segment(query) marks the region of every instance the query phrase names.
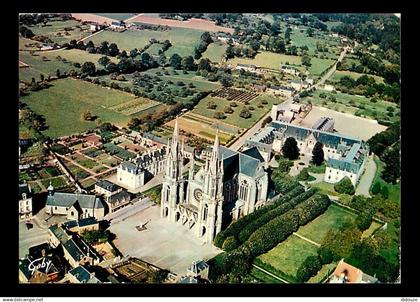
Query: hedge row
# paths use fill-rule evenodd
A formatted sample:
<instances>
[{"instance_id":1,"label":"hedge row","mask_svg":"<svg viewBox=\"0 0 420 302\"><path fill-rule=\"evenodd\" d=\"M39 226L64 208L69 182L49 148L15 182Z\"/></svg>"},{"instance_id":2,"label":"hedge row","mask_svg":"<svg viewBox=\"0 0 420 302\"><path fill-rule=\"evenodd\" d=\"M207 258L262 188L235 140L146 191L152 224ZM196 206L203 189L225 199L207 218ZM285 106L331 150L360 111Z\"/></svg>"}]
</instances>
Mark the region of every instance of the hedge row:
<instances>
[{"instance_id":1,"label":"hedge row","mask_svg":"<svg viewBox=\"0 0 420 302\"><path fill-rule=\"evenodd\" d=\"M239 233L238 238L241 243L245 242L251 235L255 231L267 223L271 220L283 214L292 209L297 205L312 196L317 192L316 188L312 188L305 192L303 188L299 187L290 192L290 194L293 192L300 192L287 201L281 204L276 208L270 211L264 215L253 221L243 228Z\"/></svg>"},{"instance_id":2,"label":"hedge row","mask_svg":"<svg viewBox=\"0 0 420 302\"><path fill-rule=\"evenodd\" d=\"M299 185L299 183L296 179L291 177L285 173L280 173L273 175L273 179L275 186L276 191L281 193L284 194L290 191L294 188Z\"/></svg>"},{"instance_id":3,"label":"hedge row","mask_svg":"<svg viewBox=\"0 0 420 302\"><path fill-rule=\"evenodd\" d=\"M222 249L224 242L226 238L231 236L238 237L239 232L250 223L257 219L263 215L276 208L277 206L295 196L304 190L302 186L299 184L291 188L290 192L278 199L273 204L267 205L243 217L229 225L226 229L222 231L217 234L214 240L214 245Z\"/></svg>"},{"instance_id":4,"label":"hedge row","mask_svg":"<svg viewBox=\"0 0 420 302\"><path fill-rule=\"evenodd\" d=\"M330 204L330 200L327 195L317 193L293 209L280 216L275 218L254 232L244 244L248 247L253 258L266 252L272 249L298 229L300 226L304 225L326 211L326 210Z\"/></svg>"}]
</instances>

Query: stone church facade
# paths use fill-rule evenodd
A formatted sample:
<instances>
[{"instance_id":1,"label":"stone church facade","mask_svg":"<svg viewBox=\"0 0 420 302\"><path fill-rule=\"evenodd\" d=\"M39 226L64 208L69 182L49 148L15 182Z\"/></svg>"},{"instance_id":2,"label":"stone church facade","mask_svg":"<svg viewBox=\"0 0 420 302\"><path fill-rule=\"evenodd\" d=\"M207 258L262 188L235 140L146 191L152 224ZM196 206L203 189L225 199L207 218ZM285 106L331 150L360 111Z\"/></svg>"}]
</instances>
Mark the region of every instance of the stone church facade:
<instances>
[{"instance_id":1,"label":"stone church facade","mask_svg":"<svg viewBox=\"0 0 420 302\"><path fill-rule=\"evenodd\" d=\"M205 165L195 172L193 158L187 178L183 178L183 150L184 146L179 142L178 124L176 120L172 141L168 144L165 171L161 197L161 216L166 217L171 222L184 225L205 242L210 243L219 232L229 219L237 219L250 213L264 205L267 200L268 188L268 175L264 168L264 160L256 148L252 148L243 152L236 152L219 145L219 138L217 134L210 157L206 160Z\"/></svg>"}]
</instances>

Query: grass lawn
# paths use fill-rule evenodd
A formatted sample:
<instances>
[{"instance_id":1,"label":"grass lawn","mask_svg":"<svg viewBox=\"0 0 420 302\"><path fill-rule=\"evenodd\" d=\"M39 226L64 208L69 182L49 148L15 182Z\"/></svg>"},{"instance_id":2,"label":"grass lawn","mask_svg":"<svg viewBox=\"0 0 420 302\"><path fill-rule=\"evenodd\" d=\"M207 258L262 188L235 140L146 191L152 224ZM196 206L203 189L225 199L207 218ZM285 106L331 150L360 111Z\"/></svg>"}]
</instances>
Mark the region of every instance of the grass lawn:
<instances>
[{"instance_id":1,"label":"grass lawn","mask_svg":"<svg viewBox=\"0 0 420 302\"><path fill-rule=\"evenodd\" d=\"M257 257L261 261L270 265L277 270L282 272L290 276L295 277L297 271L299 267L308 256L315 255L317 254L317 247L314 245L296 236L291 235L284 241L268 252ZM276 274L275 272L272 273Z\"/></svg>"},{"instance_id":2,"label":"grass lawn","mask_svg":"<svg viewBox=\"0 0 420 302\"><path fill-rule=\"evenodd\" d=\"M89 29L89 25L83 25L79 22L74 20L58 21L49 21L44 27L42 23L32 26L27 27L32 30L34 34L46 36L51 39L54 43L63 44L70 41L74 39L79 40L89 35L91 33L83 30ZM71 28L73 29L65 32L64 28ZM81 27L79 28L75 26Z\"/></svg>"},{"instance_id":3,"label":"grass lawn","mask_svg":"<svg viewBox=\"0 0 420 302\"><path fill-rule=\"evenodd\" d=\"M261 51L256 55L254 59L246 58L239 58L235 57L227 62L236 66L238 63L245 64L252 64L266 68L274 69L279 70L281 66L287 63L296 67L301 70L304 68L301 65L301 56L296 56L280 54L266 51Z\"/></svg>"},{"instance_id":4,"label":"grass lawn","mask_svg":"<svg viewBox=\"0 0 420 302\"><path fill-rule=\"evenodd\" d=\"M341 112L348 113L359 116L379 120L388 120L395 121L400 119L400 116L396 114L400 111L395 103L388 102L380 100L376 103L371 102L370 99L364 96L354 95L339 92L333 93L322 90L313 91L312 96L305 97L299 101L302 103L312 102L311 103L316 106L320 106ZM395 113L393 117L388 117L387 112L388 107L393 107ZM327 99L333 95L336 99L335 103ZM322 93L326 94L327 98L321 98L320 95Z\"/></svg>"},{"instance_id":5,"label":"grass lawn","mask_svg":"<svg viewBox=\"0 0 420 302\"><path fill-rule=\"evenodd\" d=\"M208 46L206 51L202 54L202 58L208 58L210 61L220 63L225 53L227 46L227 44L220 42L215 42L213 43L212 43Z\"/></svg>"},{"instance_id":6,"label":"grass lawn","mask_svg":"<svg viewBox=\"0 0 420 302\"><path fill-rule=\"evenodd\" d=\"M300 227L297 232L299 234L317 243L321 244L323 239L329 230L338 228L348 219L354 219L358 216L350 211L335 204L331 204L325 213L319 216L304 226Z\"/></svg>"},{"instance_id":7,"label":"grass lawn","mask_svg":"<svg viewBox=\"0 0 420 302\"><path fill-rule=\"evenodd\" d=\"M87 179L81 182L82 187L84 187L86 189L90 188L92 186L96 183L96 180L92 178L88 179Z\"/></svg>"},{"instance_id":8,"label":"grass lawn","mask_svg":"<svg viewBox=\"0 0 420 302\"><path fill-rule=\"evenodd\" d=\"M98 163L93 160L86 158L82 158L84 159L79 159L77 160L78 164L79 164L84 167L88 169L92 169L98 165Z\"/></svg>"},{"instance_id":9,"label":"grass lawn","mask_svg":"<svg viewBox=\"0 0 420 302\"><path fill-rule=\"evenodd\" d=\"M377 167L377 169L374 178L372 182L372 186L377 182L378 182L383 186L387 186L389 191L389 199L396 202L400 203L401 195L401 187L400 183L394 184L390 184L385 182L381 177L382 172L384 169L385 163L384 163L380 160L378 156L374 155L373 159Z\"/></svg>"},{"instance_id":10,"label":"grass lawn","mask_svg":"<svg viewBox=\"0 0 420 302\"><path fill-rule=\"evenodd\" d=\"M249 128L253 125L265 114L270 111L273 104L278 104L282 102L282 99L267 95L261 95L251 101L249 106L253 106L256 110L250 111L252 115L249 119L240 118L240 113L243 108L248 106L238 102L236 102L238 106L231 109L235 111L231 114L225 114L226 118L220 121L242 128ZM226 106L230 105L231 101L224 99L207 96L206 98L202 99L192 112L196 114L211 118L215 117L214 116L215 112L219 111L223 111ZM209 101L214 101L218 107L214 110L206 109ZM257 105L263 100L267 100L268 104L262 108L258 108Z\"/></svg>"},{"instance_id":11,"label":"grass lawn","mask_svg":"<svg viewBox=\"0 0 420 302\"><path fill-rule=\"evenodd\" d=\"M258 283L277 284L284 284L281 281L265 273L260 270L253 267L250 272L248 276L252 278Z\"/></svg>"},{"instance_id":12,"label":"grass lawn","mask_svg":"<svg viewBox=\"0 0 420 302\"><path fill-rule=\"evenodd\" d=\"M153 56L159 56L159 50L161 50L163 45L164 44L157 43L152 44L148 49L147 47L147 50L145 52Z\"/></svg>"},{"instance_id":13,"label":"grass lawn","mask_svg":"<svg viewBox=\"0 0 420 302\"><path fill-rule=\"evenodd\" d=\"M135 48L139 49L148 44L150 39L154 38L159 41L169 40L172 45L164 54L169 58L172 54L177 53L182 57L192 55L194 48L198 42L203 31L183 28L169 28L171 29L161 31L141 30L127 30L120 33L106 30L86 40L85 43L90 40L94 42L95 45L99 45L103 41L107 41L110 43L116 43L119 49L129 51Z\"/></svg>"},{"instance_id":14,"label":"grass lawn","mask_svg":"<svg viewBox=\"0 0 420 302\"><path fill-rule=\"evenodd\" d=\"M82 132L97 126L95 121L88 121L82 120L81 115L85 110L90 110L93 116L97 116L102 122L109 122L124 126L129 121L130 117L106 108L108 107L135 99L135 97L127 93L115 90L105 88L83 81L67 78L52 82L53 86L47 89L36 92L32 92L27 96L20 98L33 110L37 113L42 115L46 118L46 122L49 128L43 133L51 137L57 137Z\"/></svg>"},{"instance_id":15,"label":"grass lawn","mask_svg":"<svg viewBox=\"0 0 420 302\"><path fill-rule=\"evenodd\" d=\"M310 74L314 76L320 76L322 73L336 62L335 60L327 59L314 58L316 57L312 58L311 59L311 65L308 70L309 70Z\"/></svg>"},{"instance_id":16,"label":"grass lawn","mask_svg":"<svg viewBox=\"0 0 420 302\"><path fill-rule=\"evenodd\" d=\"M105 55L99 54L93 54L83 50L75 49L63 49L63 50L55 52L47 53L45 55L46 57L51 59L52 60L57 60L57 56L59 56L71 62L76 63L80 63L81 65L86 62L90 62L95 63L97 69L98 68L103 68L103 66L98 63L99 59ZM120 60L115 57L108 56L111 62L112 62L117 64Z\"/></svg>"},{"instance_id":17,"label":"grass lawn","mask_svg":"<svg viewBox=\"0 0 420 302\"><path fill-rule=\"evenodd\" d=\"M293 29L291 33L291 44L297 47L306 46L308 47L308 52L311 56L315 53L317 43L320 43L322 45L326 45L331 46L332 50L339 42L339 38L330 37L324 34L319 34L319 31L310 38L306 33L306 27L300 27L297 29ZM302 34L301 29L305 29Z\"/></svg>"},{"instance_id":18,"label":"grass lawn","mask_svg":"<svg viewBox=\"0 0 420 302\"><path fill-rule=\"evenodd\" d=\"M118 146L113 143L108 143L103 145L105 149L109 152L111 152L117 156L121 157L122 159L127 160L136 156L137 155L133 153L122 148Z\"/></svg>"},{"instance_id":19,"label":"grass lawn","mask_svg":"<svg viewBox=\"0 0 420 302\"><path fill-rule=\"evenodd\" d=\"M356 80L360 77L364 75L366 75L375 79L376 83L384 83L384 79L382 77L374 75L360 73L349 71L344 71L336 70L330 80L334 82L338 82L342 77L347 76L351 77L352 79Z\"/></svg>"}]
</instances>

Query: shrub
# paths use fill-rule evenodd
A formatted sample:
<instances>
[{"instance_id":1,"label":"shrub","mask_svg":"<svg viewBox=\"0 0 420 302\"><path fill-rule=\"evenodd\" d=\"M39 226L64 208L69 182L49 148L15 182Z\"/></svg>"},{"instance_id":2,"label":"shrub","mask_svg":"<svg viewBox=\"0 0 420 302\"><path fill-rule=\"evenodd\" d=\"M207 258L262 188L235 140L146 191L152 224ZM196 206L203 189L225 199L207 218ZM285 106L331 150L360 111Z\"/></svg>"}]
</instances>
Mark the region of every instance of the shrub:
<instances>
[{"instance_id":1,"label":"shrub","mask_svg":"<svg viewBox=\"0 0 420 302\"><path fill-rule=\"evenodd\" d=\"M381 186L380 182L375 182L374 185L373 185L371 190L372 194L376 195L377 194L381 191Z\"/></svg>"},{"instance_id":2,"label":"shrub","mask_svg":"<svg viewBox=\"0 0 420 302\"><path fill-rule=\"evenodd\" d=\"M344 177L344 178L334 185L334 189L337 193L341 193L345 194L354 195L355 191L355 189L351 181L348 177Z\"/></svg>"},{"instance_id":3,"label":"shrub","mask_svg":"<svg viewBox=\"0 0 420 302\"><path fill-rule=\"evenodd\" d=\"M227 106L224 108L224 112L228 114L231 114L235 111L229 106Z\"/></svg>"},{"instance_id":4,"label":"shrub","mask_svg":"<svg viewBox=\"0 0 420 302\"><path fill-rule=\"evenodd\" d=\"M357 216L356 220L356 224L359 230L362 231L363 231L369 228L372 222L372 218L373 214L371 211L367 211L365 210Z\"/></svg>"},{"instance_id":5,"label":"shrub","mask_svg":"<svg viewBox=\"0 0 420 302\"><path fill-rule=\"evenodd\" d=\"M308 180L310 175L309 176L308 169L309 168L304 168L304 170L303 168L297 177L298 180L300 181L304 181Z\"/></svg>"},{"instance_id":6,"label":"shrub","mask_svg":"<svg viewBox=\"0 0 420 302\"><path fill-rule=\"evenodd\" d=\"M238 247L238 243L237 239L233 236L230 236L226 238L222 246L222 249L227 252L231 251L237 248Z\"/></svg>"},{"instance_id":7,"label":"shrub","mask_svg":"<svg viewBox=\"0 0 420 302\"><path fill-rule=\"evenodd\" d=\"M219 112L215 112L214 114L214 118L219 119L225 119L226 117L223 112L217 111Z\"/></svg>"},{"instance_id":8,"label":"shrub","mask_svg":"<svg viewBox=\"0 0 420 302\"><path fill-rule=\"evenodd\" d=\"M389 195L389 191L387 186L385 185L383 186L382 187L380 192L381 196L385 199L388 199Z\"/></svg>"},{"instance_id":9,"label":"shrub","mask_svg":"<svg viewBox=\"0 0 420 302\"><path fill-rule=\"evenodd\" d=\"M290 169L293 165L293 162L287 159L283 158L279 160L278 161L278 166L277 171L284 173L289 173Z\"/></svg>"}]
</instances>

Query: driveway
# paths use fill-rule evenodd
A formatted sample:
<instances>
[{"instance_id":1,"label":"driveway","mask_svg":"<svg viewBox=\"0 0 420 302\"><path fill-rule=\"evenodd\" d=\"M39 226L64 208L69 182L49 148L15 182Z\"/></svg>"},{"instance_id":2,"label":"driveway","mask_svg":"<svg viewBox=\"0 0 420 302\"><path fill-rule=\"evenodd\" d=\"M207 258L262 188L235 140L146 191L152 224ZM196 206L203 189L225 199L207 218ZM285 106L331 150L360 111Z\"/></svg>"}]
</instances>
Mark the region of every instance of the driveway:
<instances>
[{"instance_id":1,"label":"driveway","mask_svg":"<svg viewBox=\"0 0 420 302\"><path fill-rule=\"evenodd\" d=\"M365 171L361 177L358 185L355 192L356 195L364 195L370 197L369 190L373 181L376 171L376 165L371 156L367 160L365 167Z\"/></svg>"}]
</instances>

